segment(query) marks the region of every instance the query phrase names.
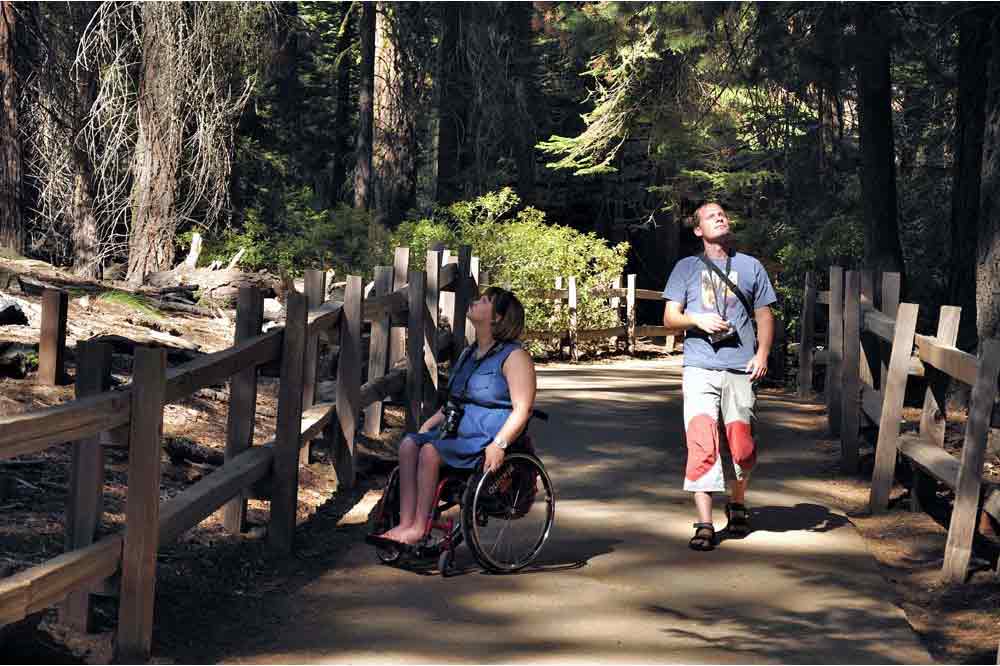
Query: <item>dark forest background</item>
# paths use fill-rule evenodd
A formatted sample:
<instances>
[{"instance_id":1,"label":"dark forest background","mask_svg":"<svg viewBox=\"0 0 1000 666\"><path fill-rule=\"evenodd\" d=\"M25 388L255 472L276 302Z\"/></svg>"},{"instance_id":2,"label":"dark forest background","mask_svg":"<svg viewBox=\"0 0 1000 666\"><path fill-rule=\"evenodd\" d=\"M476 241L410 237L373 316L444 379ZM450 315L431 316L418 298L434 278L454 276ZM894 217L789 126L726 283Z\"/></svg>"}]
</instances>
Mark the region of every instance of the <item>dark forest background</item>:
<instances>
[{"instance_id":1,"label":"dark forest background","mask_svg":"<svg viewBox=\"0 0 1000 666\"><path fill-rule=\"evenodd\" d=\"M830 264L903 272L904 300L918 302L928 323L944 303L964 306L959 346L971 350L1000 326L1000 199L995 195L1000 169L1000 55L999 7L984 3L702 3L556 2L14 3L2 0L0 12L0 243L7 253L43 259L90 277L120 275L139 284L147 273L172 267L196 230L206 238L203 263L245 249L243 268L293 273L315 266L370 275L398 243L422 249L435 243L472 242L491 270L514 284L589 270L603 278L624 266L644 288L661 288L675 261L696 248L682 221L705 199L717 199L733 214L743 249L763 258L780 290L785 325L794 328L805 270L825 275Z\"/></svg>"}]
</instances>

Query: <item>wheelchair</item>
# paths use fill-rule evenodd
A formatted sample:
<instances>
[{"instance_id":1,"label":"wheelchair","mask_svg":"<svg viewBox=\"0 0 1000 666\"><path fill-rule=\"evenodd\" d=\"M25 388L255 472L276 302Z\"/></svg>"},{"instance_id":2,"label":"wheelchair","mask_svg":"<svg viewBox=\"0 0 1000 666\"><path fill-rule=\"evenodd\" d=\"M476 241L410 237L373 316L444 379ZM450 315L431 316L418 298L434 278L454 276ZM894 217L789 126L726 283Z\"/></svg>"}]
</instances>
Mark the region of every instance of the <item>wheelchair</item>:
<instances>
[{"instance_id":1,"label":"wheelchair","mask_svg":"<svg viewBox=\"0 0 1000 666\"><path fill-rule=\"evenodd\" d=\"M483 459L472 469L442 468L431 515L426 523L424 539L414 546L373 541L378 559L384 564L394 565L408 558L423 560L437 559L438 572L445 578L454 572L455 549L465 540L478 564L491 573L505 574L520 571L535 559L548 539L554 520L555 496L552 484L543 464L535 452L531 438L526 433L509 446L502 465L491 473L483 473ZM398 466L391 473L382 498L375 507L369 522L370 536L381 534L398 524L400 508Z\"/></svg>"}]
</instances>

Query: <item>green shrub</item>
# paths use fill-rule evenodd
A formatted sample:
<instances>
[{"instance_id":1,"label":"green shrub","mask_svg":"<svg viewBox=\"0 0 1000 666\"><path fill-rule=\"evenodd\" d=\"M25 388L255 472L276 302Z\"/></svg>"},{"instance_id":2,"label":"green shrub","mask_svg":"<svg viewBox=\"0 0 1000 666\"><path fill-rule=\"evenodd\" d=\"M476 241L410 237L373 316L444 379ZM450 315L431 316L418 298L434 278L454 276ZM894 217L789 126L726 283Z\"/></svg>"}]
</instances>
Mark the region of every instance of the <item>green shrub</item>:
<instances>
[{"instance_id":1,"label":"green shrub","mask_svg":"<svg viewBox=\"0 0 1000 666\"><path fill-rule=\"evenodd\" d=\"M491 284L510 287L524 301L528 330L565 330L568 326L568 309L555 307L554 300L526 297L527 291L555 287L556 277L576 276L578 295L577 319L579 329L605 328L619 324L617 313L610 308L605 297L591 295L590 290L606 287L624 272L628 243L611 246L593 233L583 233L566 226L546 224L544 212L531 207L521 208L520 198L509 187L472 200L456 203L435 213L434 217L405 223L392 236L393 245L409 246L412 257L419 257L436 242L455 250L459 244L469 244L480 261L480 270L487 273Z\"/></svg>"},{"instance_id":2,"label":"green shrub","mask_svg":"<svg viewBox=\"0 0 1000 666\"><path fill-rule=\"evenodd\" d=\"M253 271L265 269L275 273L296 276L311 268L334 269L338 276L357 273L370 278L376 257L383 255L388 239L373 228L370 213L341 204L332 209L315 209L312 204L314 197L311 188L301 188L290 195L272 215L274 219L265 221L259 208L245 209L242 228L225 230L204 239L199 265L207 265L216 259L226 262L241 249L247 250L239 263L242 268ZM181 247L190 246L191 231L180 237Z\"/></svg>"},{"instance_id":3,"label":"green shrub","mask_svg":"<svg viewBox=\"0 0 1000 666\"><path fill-rule=\"evenodd\" d=\"M97 298L102 301L119 304L134 310L153 319L162 319L164 314L152 305L148 299L140 295L122 291L114 290L109 290L101 293Z\"/></svg>"}]
</instances>

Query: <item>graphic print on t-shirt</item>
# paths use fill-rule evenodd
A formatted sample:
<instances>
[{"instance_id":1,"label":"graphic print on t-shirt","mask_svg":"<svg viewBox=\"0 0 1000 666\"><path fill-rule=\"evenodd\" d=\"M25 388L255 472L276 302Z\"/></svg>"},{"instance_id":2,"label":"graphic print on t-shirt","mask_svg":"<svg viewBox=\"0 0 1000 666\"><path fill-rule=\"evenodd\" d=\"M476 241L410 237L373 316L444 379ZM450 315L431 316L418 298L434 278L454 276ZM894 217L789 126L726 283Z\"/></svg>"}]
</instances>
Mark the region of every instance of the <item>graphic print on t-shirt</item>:
<instances>
[{"instance_id":1,"label":"graphic print on t-shirt","mask_svg":"<svg viewBox=\"0 0 1000 666\"><path fill-rule=\"evenodd\" d=\"M736 301L735 295L723 281L720 276L716 275L713 271L705 270L701 270L701 297L702 309L705 311L711 311L715 310L716 304L716 293L720 294L725 293L725 298L728 304ZM734 284L738 284L738 272L734 270L729 272L729 279Z\"/></svg>"}]
</instances>

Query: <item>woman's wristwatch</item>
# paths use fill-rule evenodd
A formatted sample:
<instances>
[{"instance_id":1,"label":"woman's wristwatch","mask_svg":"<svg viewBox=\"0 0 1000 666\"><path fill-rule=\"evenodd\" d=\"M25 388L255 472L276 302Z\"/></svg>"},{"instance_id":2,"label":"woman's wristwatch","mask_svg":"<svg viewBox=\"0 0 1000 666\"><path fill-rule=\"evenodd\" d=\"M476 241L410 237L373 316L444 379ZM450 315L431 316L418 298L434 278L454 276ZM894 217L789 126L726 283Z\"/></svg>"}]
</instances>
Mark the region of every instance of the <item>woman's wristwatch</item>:
<instances>
[{"instance_id":1,"label":"woman's wristwatch","mask_svg":"<svg viewBox=\"0 0 1000 666\"><path fill-rule=\"evenodd\" d=\"M501 437L498 436L493 439L493 443L497 445L500 450L505 451L509 445L509 442Z\"/></svg>"}]
</instances>

